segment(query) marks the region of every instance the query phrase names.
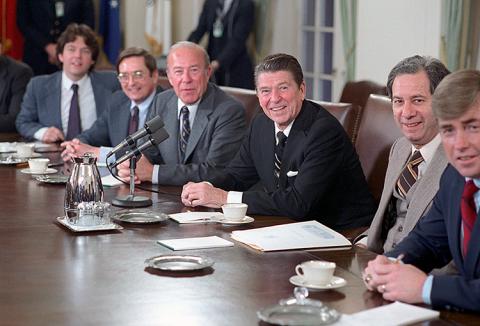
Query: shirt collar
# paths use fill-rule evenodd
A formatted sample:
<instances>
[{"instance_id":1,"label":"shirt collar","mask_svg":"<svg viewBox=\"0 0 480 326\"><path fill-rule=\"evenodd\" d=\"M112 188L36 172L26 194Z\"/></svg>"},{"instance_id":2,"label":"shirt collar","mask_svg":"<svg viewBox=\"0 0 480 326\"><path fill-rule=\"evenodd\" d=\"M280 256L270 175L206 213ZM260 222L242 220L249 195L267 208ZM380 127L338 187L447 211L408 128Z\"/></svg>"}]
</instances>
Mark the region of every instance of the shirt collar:
<instances>
[{"instance_id":1,"label":"shirt collar","mask_svg":"<svg viewBox=\"0 0 480 326\"><path fill-rule=\"evenodd\" d=\"M293 120L284 130L280 130L278 127L276 123L274 123L275 127L275 134L276 136L278 132L281 131L285 134L286 137L288 137L291 130L293 124L295 120Z\"/></svg>"},{"instance_id":2,"label":"shirt collar","mask_svg":"<svg viewBox=\"0 0 480 326\"><path fill-rule=\"evenodd\" d=\"M190 105L184 104L182 100L179 98L178 97L177 108L177 115L178 119L180 116L180 112L181 108L185 106L188 107L189 111L189 116L191 117L196 115L196 112L198 108L201 98L196 102L195 103Z\"/></svg>"},{"instance_id":3,"label":"shirt collar","mask_svg":"<svg viewBox=\"0 0 480 326\"><path fill-rule=\"evenodd\" d=\"M441 138L439 134L437 134L430 142L424 145L419 149L415 148L412 144L412 154L417 150L419 150L426 164L429 165L438 147L441 143Z\"/></svg>"},{"instance_id":4,"label":"shirt collar","mask_svg":"<svg viewBox=\"0 0 480 326\"><path fill-rule=\"evenodd\" d=\"M136 106L137 106L139 110L139 112L142 112L148 110L149 107L153 100L156 93L155 89L145 100L140 103L136 103L133 101L131 101L130 110L134 109L132 108Z\"/></svg>"},{"instance_id":5,"label":"shirt collar","mask_svg":"<svg viewBox=\"0 0 480 326\"><path fill-rule=\"evenodd\" d=\"M87 74L84 75L81 79L77 81L73 81L70 79L68 77L65 72L62 72L62 87L65 89L70 90L73 84L77 84L79 87L79 89L82 89L88 81L89 79L89 75Z\"/></svg>"}]
</instances>

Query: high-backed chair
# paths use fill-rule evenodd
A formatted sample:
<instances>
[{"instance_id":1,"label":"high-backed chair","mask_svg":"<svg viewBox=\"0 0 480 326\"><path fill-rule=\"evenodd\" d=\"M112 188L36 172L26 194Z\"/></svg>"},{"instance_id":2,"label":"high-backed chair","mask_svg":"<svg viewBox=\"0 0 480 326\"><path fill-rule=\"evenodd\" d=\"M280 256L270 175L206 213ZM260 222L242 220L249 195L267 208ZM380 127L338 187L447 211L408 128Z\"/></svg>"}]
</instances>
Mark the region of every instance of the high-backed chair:
<instances>
[{"instance_id":1,"label":"high-backed chair","mask_svg":"<svg viewBox=\"0 0 480 326\"><path fill-rule=\"evenodd\" d=\"M351 81L346 83L344 87L340 98L340 102L356 104L362 108L365 107L370 94L387 95L386 86L378 84L372 81L362 80L364 81Z\"/></svg>"},{"instance_id":2,"label":"high-backed chair","mask_svg":"<svg viewBox=\"0 0 480 326\"><path fill-rule=\"evenodd\" d=\"M337 103L321 101L312 101L319 104L327 110L331 114L336 117L345 130L352 141L352 143L355 143L358 121L360 117L361 112L361 108L359 106L348 103Z\"/></svg>"},{"instance_id":3,"label":"high-backed chair","mask_svg":"<svg viewBox=\"0 0 480 326\"><path fill-rule=\"evenodd\" d=\"M394 121L390 98L383 96L371 94L363 110L362 117L360 121L355 146L357 152L370 189L377 203L380 199L388 162L389 151L394 141L403 135Z\"/></svg>"},{"instance_id":4,"label":"high-backed chair","mask_svg":"<svg viewBox=\"0 0 480 326\"><path fill-rule=\"evenodd\" d=\"M254 117L257 113L261 111L258 99L255 91L253 90L238 88L233 87L221 86L220 88L228 94L236 99L244 105L246 112L247 126L249 126Z\"/></svg>"}]
</instances>

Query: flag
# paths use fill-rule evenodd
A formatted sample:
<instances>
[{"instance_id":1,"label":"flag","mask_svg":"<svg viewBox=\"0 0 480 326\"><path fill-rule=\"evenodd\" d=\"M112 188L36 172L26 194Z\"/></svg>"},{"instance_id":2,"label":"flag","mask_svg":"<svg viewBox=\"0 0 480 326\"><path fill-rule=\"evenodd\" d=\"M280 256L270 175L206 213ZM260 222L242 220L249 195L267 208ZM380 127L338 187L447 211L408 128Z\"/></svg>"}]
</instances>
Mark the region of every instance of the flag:
<instances>
[{"instance_id":1,"label":"flag","mask_svg":"<svg viewBox=\"0 0 480 326\"><path fill-rule=\"evenodd\" d=\"M150 47L150 52L156 57L161 56L164 51L162 40L163 29L162 26L163 18L162 20L163 6L164 8L163 0L146 0L145 31L145 36L148 43Z\"/></svg>"},{"instance_id":2,"label":"flag","mask_svg":"<svg viewBox=\"0 0 480 326\"><path fill-rule=\"evenodd\" d=\"M110 63L115 64L119 54L120 50L121 37L120 26L120 1L116 0L101 0L100 3L99 32L103 40L103 48L106 55L110 62Z\"/></svg>"},{"instance_id":3,"label":"flag","mask_svg":"<svg viewBox=\"0 0 480 326\"><path fill-rule=\"evenodd\" d=\"M16 0L1 0L0 8L1 40L3 49L3 53L17 60L21 60L23 56L23 38L21 33L18 29L16 23Z\"/></svg>"}]
</instances>

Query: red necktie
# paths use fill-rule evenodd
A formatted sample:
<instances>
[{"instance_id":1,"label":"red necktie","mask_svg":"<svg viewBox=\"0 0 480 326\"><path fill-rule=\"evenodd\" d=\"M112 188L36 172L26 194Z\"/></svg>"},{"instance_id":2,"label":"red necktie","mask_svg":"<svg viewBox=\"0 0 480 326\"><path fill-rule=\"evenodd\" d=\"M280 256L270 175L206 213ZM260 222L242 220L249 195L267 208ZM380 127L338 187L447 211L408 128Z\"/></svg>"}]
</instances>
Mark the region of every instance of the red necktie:
<instances>
[{"instance_id":1,"label":"red necktie","mask_svg":"<svg viewBox=\"0 0 480 326\"><path fill-rule=\"evenodd\" d=\"M478 191L478 189L474 184L473 180L468 180L465 184L463 193L461 199L461 213L463 229L463 252L464 256L466 256L471 234L477 215L474 199L474 193Z\"/></svg>"}]
</instances>

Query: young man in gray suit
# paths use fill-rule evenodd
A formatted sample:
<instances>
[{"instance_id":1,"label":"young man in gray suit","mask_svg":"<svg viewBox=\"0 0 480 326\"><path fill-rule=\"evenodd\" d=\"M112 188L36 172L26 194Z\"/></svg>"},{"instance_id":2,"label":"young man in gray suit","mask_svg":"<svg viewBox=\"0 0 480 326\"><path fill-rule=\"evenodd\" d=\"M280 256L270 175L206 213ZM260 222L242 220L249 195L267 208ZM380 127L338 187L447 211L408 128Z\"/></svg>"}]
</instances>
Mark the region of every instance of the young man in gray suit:
<instances>
[{"instance_id":1,"label":"young man in gray suit","mask_svg":"<svg viewBox=\"0 0 480 326\"><path fill-rule=\"evenodd\" d=\"M71 157L80 156L87 152L95 153L99 161L104 162L106 157L112 146L116 146L130 134L135 132L145 124L151 108L155 95L163 89L157 87L158 77L158 72L155 58L143 48L131 47L122 51L119 56L116 67L122 90L114 93L109 101L107 108L91 127L72 140L61 144L66 148L61 157L66 161Z\"/></svg>"},{"instance_id":2,"label":"young man in gray suit","mask_svg":"<svg viewBox=\"0 0 480 326\"><path fill-rule=\"evenodd\" d=\"M435 89L440 82L450 71L437 59L415 55L404 59L393 68L388 77L387 86L388 93L392 101L392 106L395 120L404 135L395 142L392 146L382 194L379 206L369 229L366 233L368 237L360 240L360 245L367 243L368 249L378 253L391 250L407 235L411 232L421 217L426 214L439 187L439 180L448 163L443 149L440 145L441 142L436 121L432 111L432 96Z\"/></svg>"},{"instance_id":3,"label":"young man in gray suit","mask_svg":"<svg viewBox=\"0 0 480 326\"><path fill-rule=\"evenodd\" d=\"M22 103L21 110L17 117L16 124L17 129L22 136L29 139L36 139L48 143L70 140L77 136L81 131L89 128L103 111L111 94L121 88L114 72L91 72L99 53L99 47L94 33L87 25L79 25L74 23L69 25L57 41L57 54L62 70L53 74L35 77L29 83Z\"/></svg>"},{"instance_id":4,"label":"young man in gray suit","mask_svg":"<svg viewBox=\"0 0 480 326\"><path fill-rule=\"evenodd\" d=\"M137 161L136 182L147 181L154 183L169 185L181 185L190 180L200 181L207 168L214 166L225 166L233 157L238 150L242 139L246 132L245 110L241 104L225 93L215 85L208 82L212 71L207 53L201 46L190 42L179 42L170 49L167 59L167 74L169 81L173 88L158 94L155 98L149 119L155 116L161 117L165 124L165 129L170 137ZM130 176L129 162L125 162L118 167L118 175L126 179Z\"/></svg>"}]
</instances>

